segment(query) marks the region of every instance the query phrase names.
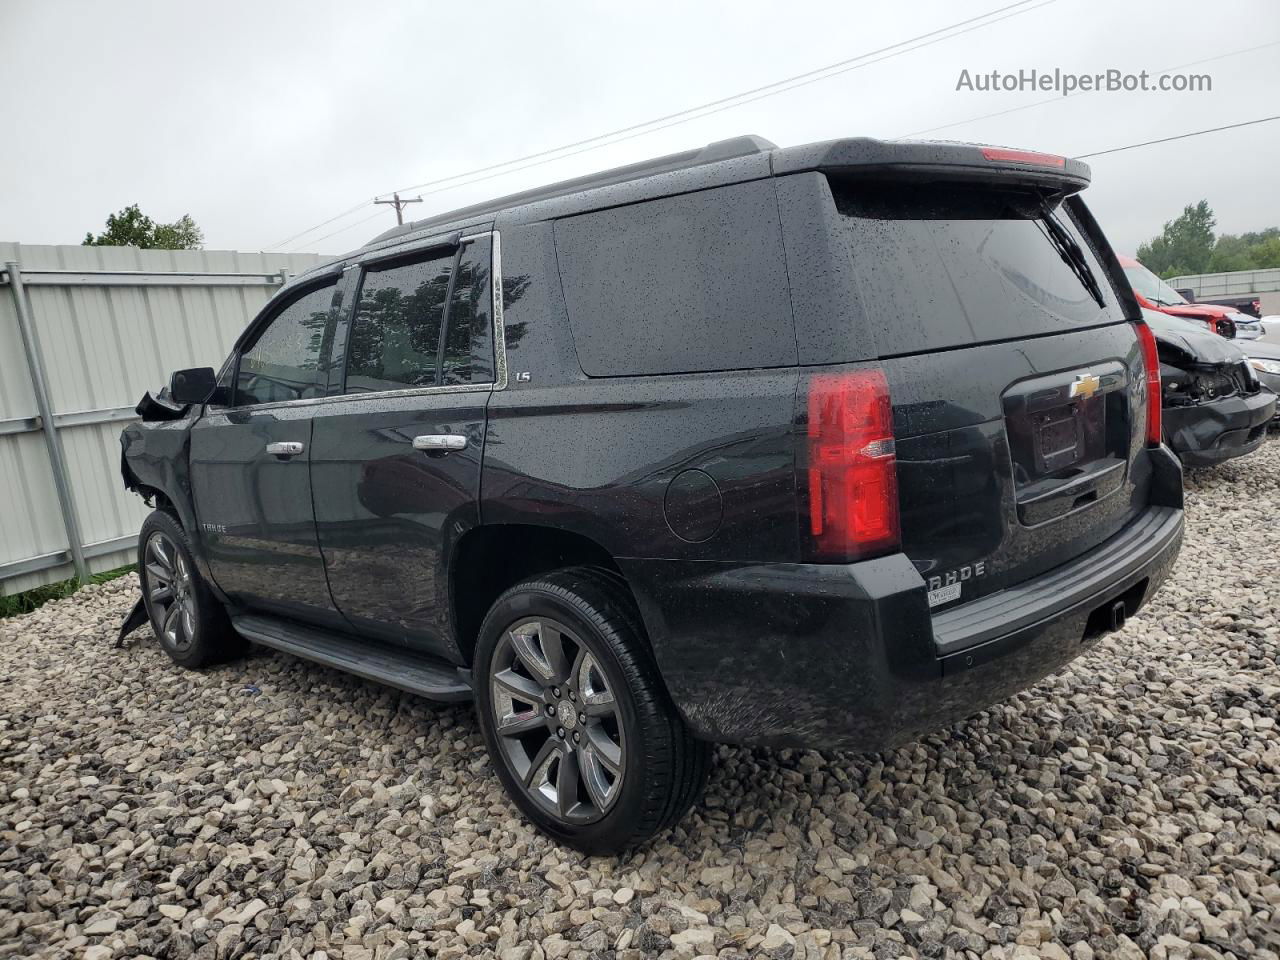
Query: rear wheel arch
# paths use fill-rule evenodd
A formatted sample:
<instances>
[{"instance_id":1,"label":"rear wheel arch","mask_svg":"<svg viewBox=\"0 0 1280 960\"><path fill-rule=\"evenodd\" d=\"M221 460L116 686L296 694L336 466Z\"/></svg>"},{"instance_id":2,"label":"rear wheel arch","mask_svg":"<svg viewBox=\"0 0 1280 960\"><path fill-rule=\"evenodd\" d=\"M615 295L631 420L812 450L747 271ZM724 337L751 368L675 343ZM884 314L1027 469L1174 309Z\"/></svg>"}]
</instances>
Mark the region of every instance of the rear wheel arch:
<instances>
[{"instance_id":1,"label":"rear wheel arch","mask_svg":"<svg viewBox=\"0 0 1280 960\"><path fill-rule=\"evenodd\" d=\"M630 590L630 586L611 554L597 542L584 535L552 527L529 524L497 524L479 526L469 531L457 542L449 556L449 597L456 642L466 664L471 665L481 624L495 601L510 587L532 577L569 567L594 567L615 578Z\"/></svg>"},{"instance_id":2,"label":"rear wheel arch","mask_svg":"<svg viewBox=\"0 0 1280 960\"><path fill-rule=\"evenodd\" d=\"M694 739L672 703L646 640L631 593L623 579L598 566L560 568L519 582L501 593L482 626L476 653L476 704L482 733L500 779L516 805L549 836L589 854L615 854L631 848L675 824L697 799L707 779L712 751L710 744ZM555 642L547 647L548 630Z\"/></svg>"}]
</instances>

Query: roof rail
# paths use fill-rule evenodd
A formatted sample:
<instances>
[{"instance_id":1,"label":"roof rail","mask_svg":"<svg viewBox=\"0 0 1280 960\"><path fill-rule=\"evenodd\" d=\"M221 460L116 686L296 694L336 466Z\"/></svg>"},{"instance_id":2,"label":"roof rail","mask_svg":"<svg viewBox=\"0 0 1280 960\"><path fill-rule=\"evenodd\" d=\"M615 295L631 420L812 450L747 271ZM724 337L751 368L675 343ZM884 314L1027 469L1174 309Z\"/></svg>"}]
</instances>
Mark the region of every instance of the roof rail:
<instances>
[{"instance_id":1,"label":"roof rail","mask_svg":"<svg viewBox=\"0 0 1280 960\"><path fill-rule=\"evenodd\" d=\"M758 154L777 149L777 144L756 135L744 135L711 143L700 148L664 156L505 196L401 225L384 232L371 240L370 244L415 232L434 225L471 218L526 204L705 164Z\"/></svg>"}]
</instances>

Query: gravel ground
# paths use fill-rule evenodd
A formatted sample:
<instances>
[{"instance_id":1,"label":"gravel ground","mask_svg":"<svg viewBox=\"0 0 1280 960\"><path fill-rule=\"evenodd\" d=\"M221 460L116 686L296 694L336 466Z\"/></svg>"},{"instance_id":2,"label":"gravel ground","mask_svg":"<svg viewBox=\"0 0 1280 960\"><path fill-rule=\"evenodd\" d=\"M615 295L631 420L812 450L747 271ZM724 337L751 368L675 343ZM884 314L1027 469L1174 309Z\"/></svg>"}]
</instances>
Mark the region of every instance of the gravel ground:
<instances>
[{"instance_id":1,"label":"gravel ground","mask_svg":"<svg viewBox=\"0 0 1280 960\"><path fill-rule=\"evenodd\" d=\"M112 635L137 587L130 577L0 623L0 956L310 957L355 960L496 955L503 958L756 956L823 957L1277 958L1280 954L1280 655L1279 580L1280 439L1254 457L1188 477L1189 535L1175 576L1145 613L1063 672L944 733L890 754L862 756L720 748L707 796L676 831L626 859L588 859L555 846L518 819L492 774L469 709L443 708L269 651L199 674L173 667L144 630L125 652L111 650Z\"/></svg>"}]
</instances>

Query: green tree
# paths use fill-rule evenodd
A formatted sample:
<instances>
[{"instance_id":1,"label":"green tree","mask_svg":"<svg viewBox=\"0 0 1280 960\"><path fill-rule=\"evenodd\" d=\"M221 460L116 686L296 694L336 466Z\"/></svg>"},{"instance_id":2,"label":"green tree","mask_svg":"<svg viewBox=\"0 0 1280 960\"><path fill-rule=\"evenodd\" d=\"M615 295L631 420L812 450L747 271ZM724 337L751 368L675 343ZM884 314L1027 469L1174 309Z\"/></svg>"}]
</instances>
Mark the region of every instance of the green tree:
<instances>
[{"instance_id":1,"label":"green tree","mask_svg":"<svg viewBox=\"0 0 1280 960\"><path fill-rule=\"evenodd\" d=\"M96 237L90 232L86 234L83 245L115 246L132 246L140 248L171 249L201 249L204 237L201 230L188 213L171 223L157 223L141 212L138 204L132 204L119 212L108 216L105 230Z\"/></svg>"},{"instance_id":2,"label":"green tree","mask_svg":"<svg viewBox=\"0 0 1280 960\"><path fill-rule=\"evenodd\" d=\"M1228 272L1254 269L1253 249L1243 236L1221 235L1217 239L1205 272Z\"/></svg>"},{"instance_id":3,"label":"green tree","mask_svg":"<svg viewBox=\"0 0 1280 960\"><path fill-rule=\"evenodd\" d=\"M1138 257L1149 269L1163 277L1201 273L1208 270L1215 243L1214 227L1217 222L1206 199L1195 204L1186 206L1179 217L1165 223L1161 234L1149 241L1140 245L1137 252Z\"/></svg>"},{"instance_id":4,"label":"green tree","mask_svg":"<svg viewBox=\"0 0 1280 960\"><path fill-rule=\"evenodd\" d=\"M203 242L203 233L188 213L184 214L178 220L168 224L156 224L153 247L163 249L201 249Z\"/></svg>"},{"instance_id":5,"label":"green tree","mask_svg":"<svg viewBox=\"0 0 1280 960\"><path fill-rule=\"evenodd\" d=\"M1252 248L1253 269L1261 269L1276 268L1280 267L1280 228L1276 232Z\"/></svg>"}]
</instances>

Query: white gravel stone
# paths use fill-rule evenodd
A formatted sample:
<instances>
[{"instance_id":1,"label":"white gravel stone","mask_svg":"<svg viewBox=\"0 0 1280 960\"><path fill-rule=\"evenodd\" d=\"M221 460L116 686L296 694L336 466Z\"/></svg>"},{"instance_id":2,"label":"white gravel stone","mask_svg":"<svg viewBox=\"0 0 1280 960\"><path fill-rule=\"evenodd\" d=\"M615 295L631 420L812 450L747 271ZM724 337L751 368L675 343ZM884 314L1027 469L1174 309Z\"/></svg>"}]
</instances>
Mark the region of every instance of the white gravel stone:
<instances>
[{"instance_id":1,"label":"white gravel stone","mask_svg":"<svg viewBox=\"0 0 1280 960\"><path fill-rule=\"evenodd\" d=\"M558 847L521 820L498 786L468 707L441 707L267 650L199 673L173 667L144 628L122 652L110 644L138 586L134 577L88 588L25 616L0 621L0 956L108 958L138 956L401 960L411 957L497 956L511 960L770 957L877 960L899 957L1208 960L1280 960L1280 457L1275 438L1253 457L1187 475L1188 535L1174 576L1141 615L1038 686L917 743L873 756L720 748L705 800L674 831L624 859L586 858Z\"/></svg>"}]
</instances>

